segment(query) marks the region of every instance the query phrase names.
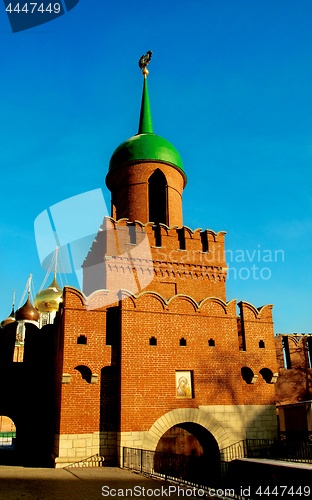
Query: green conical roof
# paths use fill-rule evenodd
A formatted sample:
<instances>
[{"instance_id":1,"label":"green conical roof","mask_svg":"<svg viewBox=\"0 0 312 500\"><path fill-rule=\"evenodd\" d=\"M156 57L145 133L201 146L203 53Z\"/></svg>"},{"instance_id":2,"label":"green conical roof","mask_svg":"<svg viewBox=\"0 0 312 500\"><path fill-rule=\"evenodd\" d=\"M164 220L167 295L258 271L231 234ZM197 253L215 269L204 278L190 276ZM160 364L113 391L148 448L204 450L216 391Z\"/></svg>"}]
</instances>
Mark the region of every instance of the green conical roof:
<instances>
[{"instance_id":1,"label":"green conical roof","mask_svg":"<svg viewBox=\"0 0 312 500\"><path fill-rule=\"evenodd\" d=\"M186 181L186 176L184 172L183 161L178 151L170 142L154 133L153 128L150 104L146 74L145 73L144 78L139 127L138 134L130 138L124 142L114 151L109 164L109 172L129 163L133 163L139 161L156 161L170 164L181 171Z\"/></svg>"},{"instance_id":2,"label":"green conical roof","mask_svg":"<svg viewBox=\"0 0 312 500\"><path fill-rule=\"evenodd\" d=\"M149 96L148 91L147 79L145 76L144 80L142 97L140 117L139 127L138 134L148 133L153 134L153 129L151 112Z\"/></svg>"}]
</instances>

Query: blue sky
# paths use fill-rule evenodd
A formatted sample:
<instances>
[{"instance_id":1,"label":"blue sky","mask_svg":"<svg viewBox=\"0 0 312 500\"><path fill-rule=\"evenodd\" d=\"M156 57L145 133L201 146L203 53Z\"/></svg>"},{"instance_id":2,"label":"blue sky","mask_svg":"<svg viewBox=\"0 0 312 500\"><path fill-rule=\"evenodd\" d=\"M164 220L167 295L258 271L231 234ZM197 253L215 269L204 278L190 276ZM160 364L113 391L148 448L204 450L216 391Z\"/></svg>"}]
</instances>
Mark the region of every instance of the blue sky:
<instances>
[{"instance_id":1,"label":"blue sky","mask_svg":"<svg viewBox=\"0 0 312 500\"><path fill-rule=\"evenodd\" d=\"M275 333L311 332L312 232L311 164L312 160L312 2L308 0L202 0L115 1L81 0L75 8L52 22L22 32L12 33L4 8L0 3L1 105L1 172L2 186L0 200L0 316L2 320L10 313L13 290L16 289L16 308L20 303L29 274L33 274L34 290L38 291L47 273L40 266L34 233L34 221L39 214L53 205L81 193L102 188L108 207L110 198L104 182L111 154L120 143L137 132L142 85L142 77L137 64L140 56L148 50L154 51L150 66L149 87L155 132L174 144L182 156L188 179L183 201L185 226L227 231L226 245L229 274L226 299L245 300L258 307L268 303L274 304ZM75 285L74 277L68 276L67 283Z\"/></svg>"}]
</instances>

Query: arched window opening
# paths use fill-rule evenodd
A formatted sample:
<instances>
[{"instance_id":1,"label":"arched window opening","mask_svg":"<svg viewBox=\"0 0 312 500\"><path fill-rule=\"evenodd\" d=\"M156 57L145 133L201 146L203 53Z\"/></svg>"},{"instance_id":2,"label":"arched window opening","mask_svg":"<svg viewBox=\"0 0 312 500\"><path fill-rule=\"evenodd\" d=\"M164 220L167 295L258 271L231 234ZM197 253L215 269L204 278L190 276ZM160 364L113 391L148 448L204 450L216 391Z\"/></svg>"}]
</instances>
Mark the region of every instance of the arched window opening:
<instances>
[{"instance_id":1,"label":"arched window opening","mask_svg":"<svg viewBox=\"0 0 312 500\"><path fill-rule=\"evenodd\" d=\"M259 373L261 374L266 383L270 384L271 383L272 383L273 376L273 372L269 369L267 368L262 368Z\"/></svg>"},{"instance_id":2,"label":"arched window opening","mask_svg":"<svg viewBox=\"0 0 312 500\"><path fill-rule=\"evenodd\" d=\"M157 341L156 337L152 336L149 341L149 343L151 346L155 346L157 345Z\"/></svg>"},{"instance_id":3,"label":"arched window opening","mask_svg":"<svg viewBox=\"0 0 312 500\"><path fill-rule=\"evenodd\" d=\"M283 354L284 364L284 368L289 369L291 369L292 365L291 366L291 361L289 345L289 340L288 336L283 336L282 339Z\"/></svg>"},{"instance_id":4,"label":"arched window opening","mask_svg":"<svg viewBox=\"0 0 312 500\"><path fill-rule=\"evenodd\" d=\"M181 338L180 341L180 346L186 346L186 339L185 338Z\"/></svg>"},{"instance_id":5,"label":"arched window opening","mask_svg":"<svg viewBox=\"0 0 312 500\"><path fill-rule=\"evenodd\" d=\"M160 247L162 246L161 229L159 225L155 225L153 228L155 240L155 245L156 247Z\"/></svg>"},{"instance_id":6,"label":"arched window opening","mask_svg":"<svg viewBox=\"0 0 312 500\"><path fill-rule=\"evenodd\" d=\"M84 365L78 365L80 366L76 366L75 369L76 370L81 374L82 379L86 381L87 383L91 383L92 375L90 368Z\"/></svg>"},{"instance_id":7,"label":"arched window opening","mask_svg":"<svg viewBox=\"0 0 312 500\"><path fill-rule=\"evenodd\" d=\"M208 346L215 346L215 340L211 338L208 340Z\"/></svg>"},{"instance_id":8,"label":"arched window opening","mask_svg":"<svg viewBox=\"0 0 312 500\"><path fill-rule=\"evenodd\" d=\"M168 225L168 211L167 188L167 183L165 175L163 174L161 170L157 169L150 177L148 181L148 188L149 210L149 221L156 224L163 223Z\"/></svg>"},{"instance_id":9,"label":"arched window opening","mask_svg":"<svg viewBox=\"0 0 312 500\"><path fill-rule=\"evenodd\" d=\"M133 223L128 225L129 230L129 234L130 244L136 245L135 244L137 243L136 238L136 225Z\"/></svg>"},{"instance_id":10,"label":"arched window opening","mask_svg":"<svg viewBox=\"0 0 312 500\"><path fill-rule=\"evenodd\" d=\"M260 340L259 343L259 348L265 348L265 342L262 340Z\"/></svg>"},{"instance_id":11,"label":"arched window opening","mask_svg":"<svg viewBox=\"0 0 312 500\"><path fill-rule=\"evenodd\" d=\"M178 238L179 244L179 249L182 250L186 250L186 246L185 233L184 227L180 228L182 229L177 229Z\"/></svg>"},{"instance_id":12,"label":"arched window opening","mask_svg":"<svg viewBox=\"0 0 312 500\"><path fill-rule=\"evenodd\" d=\"M202 248L202 252L208 252L208 235L207 230L200 232Z\"/></svg>"},{"instance_id":13,"label":"arched window opening","mask_svg":"<svg viewBox=\"0 0 312 500\"><path fill-rule=\"evenodd\" d=\"M240 317L237 317L237 327L238 337L239 351L246 351L246 342L245 335L244 326L242 322Z\"/></svg>"},{"instance_id":14,"label":"arched window opening","mask_svg":"<svg viewBox=\"0 0 312 500\"><path fill-rule=\"evenodd\" d=\"M258 377L258 376L253 374L255 373L248 367L243 367L241 370L241 374L243 379L247 384L251 384L255 383Z\"/></svg>"},{"instance_id":15,"label":"arched window opening","mask_svg":"<svg viewBox=\"0 0 312 500\"><path fill-rule=\"evenodd\" d=\"M86 335L82 335L82 334L78 336L77 339L77 344L79 344L86 345L87 343L87 339Z\"/></svg>"}]
</instances>

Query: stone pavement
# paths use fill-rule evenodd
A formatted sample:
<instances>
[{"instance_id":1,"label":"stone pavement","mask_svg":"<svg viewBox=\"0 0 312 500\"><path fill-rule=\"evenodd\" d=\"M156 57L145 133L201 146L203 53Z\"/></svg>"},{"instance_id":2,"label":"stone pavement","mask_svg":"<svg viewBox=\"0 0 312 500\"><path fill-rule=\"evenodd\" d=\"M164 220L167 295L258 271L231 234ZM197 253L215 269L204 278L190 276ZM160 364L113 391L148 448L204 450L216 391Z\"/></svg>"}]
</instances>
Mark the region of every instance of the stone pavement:
<instances>
[{"instance_id":1,"label":"stone pavement","mask_svg":"<svg viewBox=\"0 0 312 500\"><path fill-rule=\"evenodd\" d=\"M54 469L34 468L7 466L0 466L0 500L93 500L107 498L170 498L174 500L181 498L195 499L194 490L173 484L160 480L148 478L136 473L115 467L97 467Z\"/></svg>"}]
</instances>

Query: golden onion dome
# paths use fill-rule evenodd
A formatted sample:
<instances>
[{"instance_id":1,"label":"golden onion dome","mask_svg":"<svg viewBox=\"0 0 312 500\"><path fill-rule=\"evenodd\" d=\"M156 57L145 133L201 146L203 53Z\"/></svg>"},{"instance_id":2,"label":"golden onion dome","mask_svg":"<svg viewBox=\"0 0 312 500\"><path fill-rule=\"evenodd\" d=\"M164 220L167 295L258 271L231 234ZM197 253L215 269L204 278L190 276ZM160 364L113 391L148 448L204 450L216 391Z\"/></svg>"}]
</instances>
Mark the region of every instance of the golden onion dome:
<instances>
[{"instance_id":1,"label":"golden onion dome","mask_svg":"<svg viewBox=\"0 0 312 500\"><path fill-rule=\"evenodd\" d=\"M63 293L62 289L57 282L55 274L54 279L48 288L41 290L36 296L34 300L34 304L36 308L40 313L58 311L59 305L62 301L62 297Z\"/></svg>"},{"instance_id":2,"label":"golden onion dome","mask_svg":"<svg viewBox=\"0 0 312 500\"><path fill-rule=\"evenodd\" d=\"M15 307L13 307L10 315L5 319L1 322L1 326L3 327L10 323L12 323L16 321L15 317L14 308Z\"/></svg>"},{"instance_id":3,"label":"golden onion dome","mask_svg":"<svg viewBox=\"0 0 312 500\"><path fill-rule=\"evenodd\" d=\"M31 304L30 297L30 293L28 293L28 297L27 300L23 306L16 311L15 315L15 319L18 321L24 320L25 321L33 321L38 322L40 317L40 316L36 308Z\"/></svg>"}]
</instances>

